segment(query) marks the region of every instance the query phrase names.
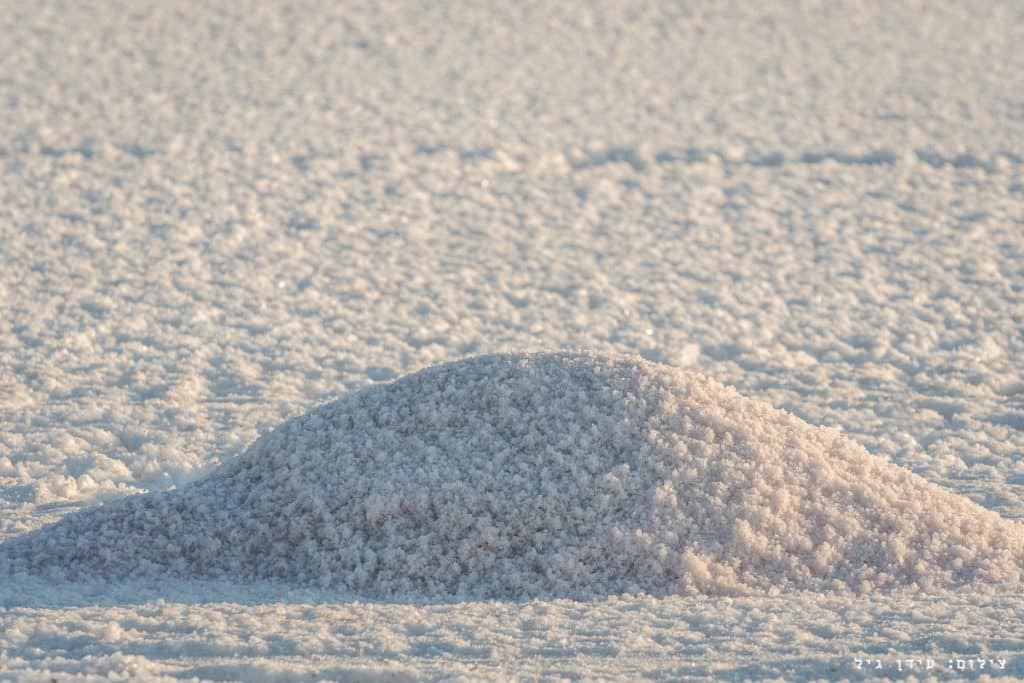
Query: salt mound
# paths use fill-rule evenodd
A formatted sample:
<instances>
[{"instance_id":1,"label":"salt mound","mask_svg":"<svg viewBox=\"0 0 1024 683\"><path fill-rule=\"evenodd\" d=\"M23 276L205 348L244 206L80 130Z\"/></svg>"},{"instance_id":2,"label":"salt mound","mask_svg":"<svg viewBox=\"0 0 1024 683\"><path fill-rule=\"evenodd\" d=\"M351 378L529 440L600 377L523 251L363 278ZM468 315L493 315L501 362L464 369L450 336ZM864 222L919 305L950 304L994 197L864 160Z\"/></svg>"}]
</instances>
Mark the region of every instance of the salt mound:
<instances>
[{"instance_id":1,"label":"salt mound","mask_svg":"<svg viewBox=\"0 0 1024 683\"><path fill-rule=\"evenodd\" d=\"M478 357L433 368L344 397L283 425L207 478L179 491L138 496L80 513L0 547L0 567L61 578L202 578L273 579L297 584L338 587L368 598L467 597L480 598L581 597L641 590L653 594L744 594L796 589L873 591L903 586L929 589L967 584L1020 584L1024 570L1024 528L876 457L834 430L818 428L704 377L629 357L561 353Z\"/></svg>"}]
</instances>

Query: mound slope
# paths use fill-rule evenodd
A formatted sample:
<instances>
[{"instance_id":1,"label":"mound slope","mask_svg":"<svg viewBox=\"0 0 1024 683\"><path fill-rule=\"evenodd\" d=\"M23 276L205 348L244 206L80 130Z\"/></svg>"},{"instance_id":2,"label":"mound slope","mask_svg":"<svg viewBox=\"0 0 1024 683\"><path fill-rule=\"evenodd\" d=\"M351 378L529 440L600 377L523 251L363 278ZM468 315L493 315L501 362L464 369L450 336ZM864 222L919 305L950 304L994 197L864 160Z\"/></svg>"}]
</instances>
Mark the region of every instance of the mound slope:
<instances>
[{"instance_id":1,"label":"mound slope","mask_svg":"<svg viewBox=\"0 0 1024 683\"><path fill-rule=\"evenodd\" d=\"M178 491L138 496L79 513L0 547L0 568L64 579L153 577L263 579L344 589L368 598L462 597L467 598L583 597L641 590L655 595L772 593L785 590L870 591L904 586L926 590L968 584L1020 584L1024 570L1024 528L866 452L834 430L815 427L707 378L627 356L559 353L482 356L432 368L342 398L282 425L205 479Z\"/></svg>"}]
</instances>

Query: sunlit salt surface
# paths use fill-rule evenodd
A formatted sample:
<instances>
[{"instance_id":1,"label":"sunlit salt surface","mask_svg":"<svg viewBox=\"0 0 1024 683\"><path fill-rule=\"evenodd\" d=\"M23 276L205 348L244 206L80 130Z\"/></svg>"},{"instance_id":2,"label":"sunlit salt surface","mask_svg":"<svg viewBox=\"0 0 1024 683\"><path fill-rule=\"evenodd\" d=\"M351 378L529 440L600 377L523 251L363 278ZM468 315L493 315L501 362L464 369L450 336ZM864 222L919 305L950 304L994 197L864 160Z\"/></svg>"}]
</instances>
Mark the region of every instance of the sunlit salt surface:
<instances>
[{"instance_id":1,"label":"sunlit salt surface","mask_svg":"<svg viewBox=\"0 0 1024 683\"><path fill-rule=\"evenodd\" d=\"M9 571L65 579L205 578L279 581L296 585L330 587L377 599L582 597L641 592L652 594L767 594L794 590L871 592L899 587L927 590L964 585L1019 585L1024 567L1024 527L869 453L836 430L816 427L703 376L627 356L560 353L489 355L442 365L351 394L284 424L203 480L177 491L133 497L83 512L3 545L0 562Z\"/></svg>"}]
</instances>

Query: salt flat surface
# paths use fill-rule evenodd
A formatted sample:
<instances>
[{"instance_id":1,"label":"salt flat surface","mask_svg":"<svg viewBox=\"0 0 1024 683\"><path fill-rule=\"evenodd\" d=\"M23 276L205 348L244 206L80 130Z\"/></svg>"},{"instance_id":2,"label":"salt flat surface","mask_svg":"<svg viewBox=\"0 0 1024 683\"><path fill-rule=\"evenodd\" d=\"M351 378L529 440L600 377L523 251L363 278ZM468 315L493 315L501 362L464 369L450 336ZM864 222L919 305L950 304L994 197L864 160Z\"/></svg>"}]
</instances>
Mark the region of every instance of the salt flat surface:
<instances>
[{"instance_id":1,"label":"salt flat surface","mask_svg":"<svg viewBox=\"0 0 1024 683\"><path fill-rule=\"evenodd\" d=\"M578 348L633 354L707 375L814 425L838 428L873 454L1010 520L1024 520L1024 223L1024 17L1017 3L775 3L752 5L508 3L476 8L385 2L366 8L320 3L25 3L0 1L0 539L16 538L85 506L195 482L280 423L348 393L426 367L480 353ZM266 588L42 583L27 577L1 587L0 677L48 679L52 672L135 677L274 678L292 671L337 678L350 671L418 677L657 677L703 676L863 678L854 657L1009 657L1002 674L1021 676L1024 621L1019 588L985 596L960 590L839 600L816 593L736 598L724 613L718 598L607 598L584 602L393 604Z\"/></svg>"}]
</instances>

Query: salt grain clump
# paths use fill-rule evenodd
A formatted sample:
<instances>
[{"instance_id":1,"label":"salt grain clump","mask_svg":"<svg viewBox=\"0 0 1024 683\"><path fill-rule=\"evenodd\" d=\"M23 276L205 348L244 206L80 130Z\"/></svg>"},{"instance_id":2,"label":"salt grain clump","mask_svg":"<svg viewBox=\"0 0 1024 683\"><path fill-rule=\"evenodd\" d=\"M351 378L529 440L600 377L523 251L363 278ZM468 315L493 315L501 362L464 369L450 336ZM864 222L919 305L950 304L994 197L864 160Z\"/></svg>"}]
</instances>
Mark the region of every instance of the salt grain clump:
<instances>
[{"instance_id":1,"label":"salt grain clump","mask_svg":"<svg viewBox=\"0 0 1024 683\"><path fill-rule=\"evenodd\" d=\"M967 584L1020 584L1024 565L1024 528L874 456L833 429L817 428L702 376L628 357L560 353L483 356L433 368L344 397L288 422L203 480L179 491L133 497L75 515L0 547L0 567L61 578L192 578L271 579L296 584L338 587L367 598L470 598L586 597L640 590L656 595L772 593L785 590L866 591L904 587L931 589Z\"/></svg>"}]
</instances>

